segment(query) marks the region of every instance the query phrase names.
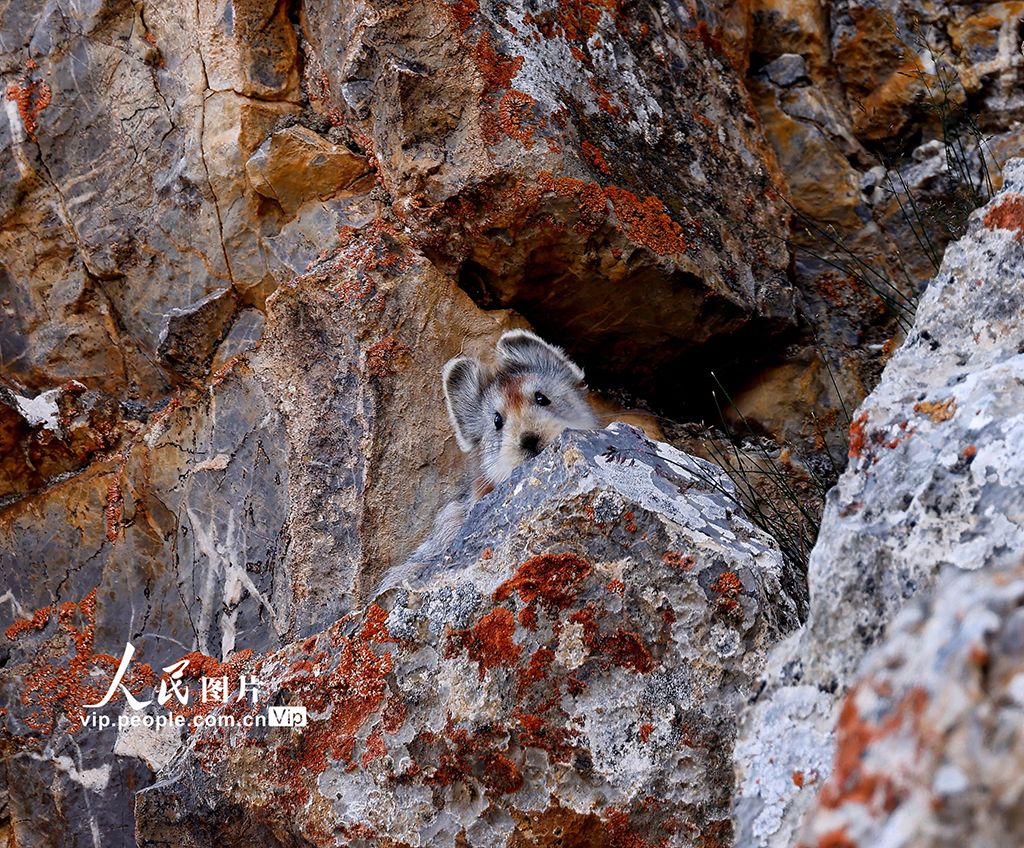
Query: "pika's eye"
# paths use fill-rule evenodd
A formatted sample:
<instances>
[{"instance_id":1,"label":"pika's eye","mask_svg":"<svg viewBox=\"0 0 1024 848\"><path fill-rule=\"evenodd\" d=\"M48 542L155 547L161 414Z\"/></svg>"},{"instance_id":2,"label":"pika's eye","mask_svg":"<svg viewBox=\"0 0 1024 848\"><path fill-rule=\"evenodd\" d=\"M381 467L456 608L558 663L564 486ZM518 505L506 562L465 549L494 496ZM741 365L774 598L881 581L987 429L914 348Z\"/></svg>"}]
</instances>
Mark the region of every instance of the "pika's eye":
<instances>
[{"instance_id":1,"label":"pika's eye","mask_svg":"<svg viewBox=\"0 0 1024 848\"><path fill-rule=\"evenodd\" d=\"M539 391L535 393L535 402L540 406L546 406L551 403L550 399Z\"/></svg>"},{"instance_id":2,"label":"pika's eye","mask_svg":"<svg viewBox=\"0 0 1024 848\"><path fill-rule=\"evenodd\" d=\"M494 425L496 430L501 430L504 424L504 420L501 414L496 412L494 416Z\"/></svg>"}]
</instances>

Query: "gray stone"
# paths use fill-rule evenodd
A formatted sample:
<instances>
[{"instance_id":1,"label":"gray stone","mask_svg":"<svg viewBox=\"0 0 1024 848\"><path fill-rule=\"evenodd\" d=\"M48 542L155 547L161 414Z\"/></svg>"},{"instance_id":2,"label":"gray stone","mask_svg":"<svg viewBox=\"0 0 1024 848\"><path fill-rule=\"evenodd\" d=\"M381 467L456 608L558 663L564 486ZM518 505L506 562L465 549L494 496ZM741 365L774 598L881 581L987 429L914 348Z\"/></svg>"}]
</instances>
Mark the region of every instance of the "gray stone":
<instances>
[{"instance_id":1,"label":"gray stone","mask_svg":"<svg viewBox=\"0 0 1024 848\"><path fill-rule=\"evenodd\" d=\"M810 615L804 628L773 653L766 672L766 689L751 710L737 746L740 787L736 806L740 844L790 846L817 788L828 776L840 701L867 650L885 638L891 621L908 600L933 588L942 567L970 570L1012 565L1024 558L1024 520L1020 497L1024 479L1024 285L1019 270L1024 264L1024 159L1006 166L1004 190L971 218L968 234L948 249L941 270L923 297L910 334L886 368L880 383L857 412L851 432L850 465L829 497L819 537L809 562Z\"/></svg>"},{"instance_id":2,"label":"gray stone","mask_svg":"<svg viewBox=\"0 0 1024 848\"><path fill-rule=\"evenodd\" d=\"M966 574L949 565L933 597L910 605L893 623L883 644L870 653L842 702L836 734L837 767L822 786L801 834L800 844L819 845L831 834L842 833L849 848L869 848L893 844L915 848L968 845L974 848L1007 848L1024 844L1024 825L1020 813L1024 799L1024 671L1024 567L1019 560L1014 566Z\"/></svg>"},{"instance_id":3,"label":"gray stone","mask_svg":"<svg viewBox=\"0 0 1024 848\"><path fill-rule=\"evenodd\" d=\"M762 70L774 84L789 88L799 82L808 80L806 61L800 54L785 53L766 65Z\"/></svg>"},{"instance_id":4,"label":"gray stone","mask_svg":"<svg viewBox=\"0 0 1024 848\"><path fill-rule=\"evenodd\" d=\"M243 670L258 674L271 702L308 706L311 724L293 732L251 730L199 731L156 783L138 795L136 824L140 846L154 846L174 835L175 844L192 847L244 831L259 834L266 846L325 843L337 832L366 846L471 844L483 848L522 844L529 832L543 845L561 844L561 833L577 834L578 845L628 844L634 839L685 847L730 842L731 749L737 715L750 696L766 650L796 623L796 602L784 592L785 567L777 547L736 509L730 482L715 466L645 439L638 430L618 424L604 431L568 432L476 505L447 554L427 567L414 588L389 590L367 609L300 643L252 659Z\"/></svg>"}]
</instances>

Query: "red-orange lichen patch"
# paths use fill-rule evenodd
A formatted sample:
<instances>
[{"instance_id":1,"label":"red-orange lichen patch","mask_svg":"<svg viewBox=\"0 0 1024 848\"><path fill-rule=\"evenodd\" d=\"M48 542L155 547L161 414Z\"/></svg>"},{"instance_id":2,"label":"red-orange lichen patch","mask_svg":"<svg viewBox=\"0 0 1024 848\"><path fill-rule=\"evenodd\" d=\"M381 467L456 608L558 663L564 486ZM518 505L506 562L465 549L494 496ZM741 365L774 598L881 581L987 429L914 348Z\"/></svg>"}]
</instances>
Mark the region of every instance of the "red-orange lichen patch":
<instances>
[{"instance_id":1,"label":"red-orange lichen patch","mask_svg":"<svg viewBox=\"0 0 1024 848\"><path fill-rule=\"evenodd\" d=\"M738 599L743 589L743 585L738 575L732 571L725 571L717 578L711 586L712 591L719 595L718 607L726 612L735 613L740 609Z\"/></svg>"},{"instance_id":2,"label":"red-orange lichen patch","mask_svg":"<svg viewBox=\"0 0 1024 848\"><path fill-rule=\"evenodd\" d=\"M849 837L845 827L826 832L819 837L816 844L816 848L859 848L858 844Z\"/></svg>"},{"instance_id":3,"label":"red-orange lichen patch","mask_svg":"<svg viewBox=\"0 0 1024 848\"><path fill-rule=\"evenodd\" d=\"M1010 193L997 205L987 212L984 219L984 225L990 229L1002 229L1009 230L1015 233L1014 240L1019 241L1024 241L1024 195Z\"/></svg>"},{"instance_id":4,"label":"red-orange lichen patch","mask_svg":"<svg viewBox=\"0 0 1024 848\"><path fill-rule=\"evenodd\" d=\"M471 660L478 663L480 677L482 680L487 670L503 666L512 668L516 663L523 648L514 641L515 622L511 611L500 606L482 618L473 628L461 632L462 643Z\"/></svg>"},{"instance_id":5,"label":"red-orange lichen patch","mask_svg":"<svg viewBox=\"0 0 1024 848\"><path fill-rule=\"evenodd\" d=\"M625 592L625 583L619 579L612 579L606 585L606 589L611 592L624 596Z\"/></svg>"},{"instance_id":6,"label":"red-orange lichen patch","mask_svg":"<svg viewBox=\"0 0 1024 848\"><path fill-rule=\"evenodd\" d=\"M399 234L392 224L380 218L376 218L368 225L362 228L344 227L339 232L339 255L346 260L346 264L356 270L367 271L377 271L388 276L394 276L411 266L413 259L402 243Z\"/></svg>"},{"instance_id":7,"label":"red-orange lichen patch","mask_svg":"<svg viewBox=\"0 0 1024 848\"><path fill-rule=\"evenodd\" d=\"M534 113L537 102L532 96L521 91L510 89L502 97L498 105L498 124L506 135L521 142L528 149L533 147L537 120Z\"/></svg>"},{"instance_id":8,"label":"red-orange lichen patch","mask_svg":"<svg viewBox=\"0 0 1024 848\"><path fill-rule=\"evenodd\" d=\"M387 627L388 612L375 603L367 609L363 626L360 633L360 637L370 642L378 642L383 643L390 640L390 634Z\"/></svg>"},{"instance_id":9,"label":"red-orange lichen patch","mask_svg":"<svg viewBox=\"0 0 1024 848\"><path fill-rule=\"evenodd\" d=\"M859 414L855 420L851 423L849 431L849 443L848 456L855 459L861 456L867 443L867 436L865 427L869 417L866 411Z\"/></svg>"},{"instance_id":10,"label":"red-orange lichen patch","mask_svg":"<svg viewBox=\"0 0 1024 848\"><path fill-rule=\"evenodd\" d=\"M640 741L647 744L654 729L654 725L650 723L641 723L638 734Z\"/></svg>"},{"instance_id":11,"label":"red-orange lichen patch","mask_svg":"<svg viewBox=\"0 0 1024 848\"><path fill-rule=\"evenodd\" d=\"M497 793L508 794L519 791L522 787L524 781L519 769L511 759L499 752L495 752L484 759L482 773L482 781L487 788Z\"/></svg>"},{"instance_id":12,"label":"red-orange lichen patch","mask_svg":"<svg viewBox=\"0 0 1024 848\"><path fill-rule=\"evenodd\" d=\"M411 353L410 348L391 335L382 339L367 349L366 354L367 369L372 376L379 378L391 376L408 357Z\"/></svg>"},{"instance_id":13,"label":"red-orange lichen patch","mask_svg":"<svg viewBox=\"0 0 1024 848\"><path fill-rule=\"evenodd\" d=\"M532 685L545 679L555 659L554 651L546 647L540 647L532 655L527 665L518 672L518 685L520 693L526 690Z\"/></svg>"},{"instance_id":14,"label":"red-orange lichen patch","mask_svg":"<svg viewBox=\"0 0 1024 848\"><path fill-rule=\"evenodd\" d=\"M692 555L686 555L673 551L667 551L661 557L662 561L665 565L685 571L689 571L693 569L697 562L696 557Z\"/></svg>"},{"instance_id":15,"label":"red-orange lichen patch","mask_svg":"<svg viewBox=\"0 0 1024 848\"><path fill-rule=\"evenodd\" d=\"M387 755L387 749L384 741L382 728L378 726L371 733L367 739L364 748L360 761L363 768L366 768L370 763Z\"/></svg>"},{"instance_id":16,"label":"red-orange lichen patch","mask_svg":"<svg viewBox=\"0 0 1024 848\"><path fill-rule=\"evenodd\" d=\"M664 255L685 252L687 247L683 234L682 227L669 216L662 201L652 195L641 199L632 193L611 185L604 191L612 202L616 215L626 231L633 240L647 247L658 255Z\"/></svg>"},{"instance_id":17,"label":"red-orange lichen patch","mask_svg":"<svg viewBox=\"0 0 1024 848\"><path fill-rule=\"evenodd\" d=\"M610 176L612 172L600 149L585 139L582 143L582 150L586 159L603 174Z\"/></svg>"},{"instance_id":18,"label":"red-orange lichen patch","mask_svg":"<svg viewBox=\"0 0 1024 848\"><path fill-rule=\"evenodd\" d=\"M637 633L620 628L611 635L600 639L598 643L598 649L609 658L612 664L633 670L640 674L645 674L653 669L654 662L650 652L643 640Z\"/></svg>"},{"instance_id":19,"label":"red-orange lichen patch","mask_svg":"<svg viewBox=\"0 0 1024 848\"><path fill-rule=\"evenodd\" d=\"M333 641L331 656L337 658L334 667L327 667L330 657L318 658L316 670L297 666L279 682L278 689L289 691L294 702L304 704L312 714L326 714L327 718L312 720L292 744L275 746L268 752L268 775L283 788L282 799L287 810L307 802L309 796L308 783L324 771L331 760L353 762L357 734L383 703L388 690L387 677L393 666L391 653L378 654L362 639L338 635Z\"/></svg>"},{"instance_id":20,"label":"red-orange lichen patch","mask_svg":"<svg viewBox=\"0 0 1024 848\"><path fill-rule=\"evenodd\" d=\"M532 557L520 566L513 577L500 584L494 594L494 601L500 603L516 592L527 608L533 608L539 603L553 610L564 609L574 601L579 585L590 575L592 568L589 562L576 554L567 552L559 554L545 554ZM537 621L533 615L533 625Z\"/></svg>"},{"instance_id":21,"label":"red-orange lichen patch","mask_svg":"<svg viewBox=\"0 0 1024 848\"><path fill-rule=\"evenodd\" d=\"M124 500L120 482L120 473L116 472L108 486L105 513L105 537L112 544L117 541L121 525L121 519L123 514Z\"/></svg>"},{"instance_id":22,"label":"red-orange lichen patch","mask_svg":"<svg viewBox=\"0 0 1024 848\"><path fill-rule=\"evenodd\" d=\"M6 89L6 96L9 101L16 102L19 115L28 137L33 141L37 140L36 133L39 115L52 102L52 93L48 84L44 81L25 81L21 84L11 82Z\"/></svg>"},{"instance_id":23,"label":"red-orange lichen patch","mask_svg":"<svg viewBox=\"0 0 1024 848\"><path fill-rule=\"evenodd\" d=\"M54 730L58 717L62 715L68 720L67 733L74 733L82 729L86 704L98 703L106 693L120 660L109 654L94 652L96 617L96 589L92 589L79 603L67 602L37 609L30 619L15 622L4 632L8 639L15 640L29 629L44 629L51 617L56 615L59 631L68 637L75 652L71 657L56 656L50 651L39 651L25 676L20 701L33 709L24 718L27 728L47 735ZM154 676L149 664L136 664L123 678L124 685L134 694L140 694L145 687L153 684ZM113 696L111 704L124 697L119 689ZM104 672L97 679L95 671Z\"/></svg>"},{"instance_id":24,"label":"red-orange lichen patch","mask_svg":"<svg viewBox=\"0 0 1024 848\"><path fill-rule=\"evenodd\" d=\"M649 672L654 666L653 659L647 646L640 635L620 627L612 635L601 636L598 614L602 609L595 604L589 603L582 609L577 611L570 616L570 621L581 626L583 643L588 647L593 655L600 655L605 663L631 669L641 674Z\"/></svg>"},{"instance_id":25,"label":"red-orange lichen patch","mask_svg":"<svg viewBox=\"0 0 1024 848\"><path fill-rule=\"evenodd\" d=\"M471 54L484 80L487 91L492 92L509 88L513 79L524 63L524 56L506 56L498 53L491 44L490 32L484 32L477 43L471 50Z\"/></svg>"},{"instance_id":26,"label":"red-orange lichen patch","mask_svg":"<svg viewBox=\"0 0 1024 848\"><path fill-rule=\"evenodd\" d=\"M446 4L447 8L458 25L460 32L465 33L471 26L474 18L479 11L479 3L475 0L460 0L452 4Z\"/></svg>"},{"instance_id":27,"label":"red-orange lichen patch","mask_svg":"<svg viewBox=\"0 0 1024 848\"><path fill-rule=\"evenodd\" d=\"M890 776L867 771L863 763L865 753L871 745L900 731L917 733L920 718L929 701L928 692L920 687L910 690L893 705L880 723L874 724L862 719L856 705L856 689L846 696L837 724L837 745L833 773L819 794L819 800L824 809L833 809L848 803L875 806L886 812L893 812L902 795Z\"/></svg>"}]
</instances>

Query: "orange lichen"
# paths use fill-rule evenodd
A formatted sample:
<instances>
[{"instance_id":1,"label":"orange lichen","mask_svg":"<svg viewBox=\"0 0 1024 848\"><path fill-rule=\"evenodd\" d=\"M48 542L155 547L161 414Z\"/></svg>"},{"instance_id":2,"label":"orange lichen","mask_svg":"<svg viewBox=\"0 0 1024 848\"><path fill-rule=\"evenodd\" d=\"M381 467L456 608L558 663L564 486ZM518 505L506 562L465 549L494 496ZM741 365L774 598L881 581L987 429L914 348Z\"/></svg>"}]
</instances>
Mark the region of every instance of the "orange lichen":
<instances>
[{"instance_id":1,"label":"orange lichen","mask_svg":"<svg viewBox=\"0 0 1024 848\"><path fill-rule=\"evenodd\" d=\"M381 727L377 727L372 732L366 741L362 755L360 759L360 763L364 769L372 762L387 756L387 749L383 737L383 732Z\"/></svg>"},{"instance_id":2,"label":"orange lichen","mask_svg":"<svg viewBox=\"0 0 1024 848\"><path fill-rule=\"evenodd\" d=\"M109 654L94 652L97 600L94 588L78 603L66 602L37 609L29 619L16 622L4 631L8 639L14 640L30 629L43 630L52 616L56 616L59 632L49 639L53 649L37 653L22 684L21 703L32 708L23 718L27 727L44 735L52 733L60 715L67 720L67 732L73 734L83 728L82 718L86 715L85 705L99 702L106 692L121 660ZM123 678L124 685L134 694L139 694L155 680L149 664L135 664ZM73 655L59 654L55 648L59 634L64 634L74 651ZM112 705L124 697L119 689L111 700Z\"/></svg>"},{"instance_id":3,"label":"orange lichen","mask_svg":"<svg viewBox=\"0 0 1024 848\"><path fill-rule=\"evenodd\" d=\"M1005 196L1001 202L986 213L983 224L990 229L1005 229L1015 233L1014 240L1019 241L1024 241L1024 195L1011 193Z\"/></svg>"},{"instance_id":4,"label":"orange lichen","mask_svg":"<svg viewBox=\"0 0 1024 848\"><path fill-rule=\"evenodd\" d=\"M826 832L818 839L816 848L858 848L858 844L849 838L845 827Z\"/></svg>"},{"instance_id":5,"label":"orange lichen","mask_svg":"<svg viewBox=\"0 0 1024 848\"><path fill-rule=\"evenodd\" d=\"M479 11L479 3L475 0L458 0L458 2L451 4L447 4L447 8L459 27L460 32L465 33L471 26L474 18Z\"/></svg>"},{"instance_id":6,"label":"orange lichen","mask_svg":"<svg viewBox=\"0 0 1024 848\"><path fill-rule=\"evenodd\" d=\"M318 264L306 274L312 281L324 284L328 290L352 303L368 304L377 294L375 275L392 279L409 269L415 261L392 224L378 218L363 228L344 227L339 232L339 247L321 257Z\"/></svg>"},{"instance_id":7,"label":"orange lichen","mask_svg":"<svg viewBox=\"0 0 1024 848\"><path fill-rule=\"evenodd\" d=\"M532 557L520 566L513 577L500 584L494 594L494 601L500 603L516 592L527 608L532 610L537 604L542 604L551 610L565 609L574 601L578 586L591 574L592 568L589 562L576 554L567 552L559 554L545 554ZM533 627L537 620L533 615Z\"/></svg>"},{"instance_id":8,"label":"orange lichen","mask_svg":"<svg viewBox=\"0 0 1024 848\"><path fill-rule=\"evenodd\" d=\"M18 112L28 138L33 141L37 140L38 119L40 114L52 102L52 93L48 84L44 81L23 81L21 85L11 82L6 89L7 100L17 103Z\"/></svg>"},{"instance_id":9,"label":"orange lichen","mask_svg":"<svg viewBox=\"0 0 1024 848\"><path fill-rule=\"evenodd\" d=\"M502 97L498 106L498 124L506 135L521 142L529 150L534 144L535 123L534 110L538 102L528 94L511 88Z\"/></svg>"},{"instance_id":10,"label":"orange lichen","mask_svg":"<svg viewBox=\"0 0 1024 848\"><path fill-rule=\"evenodd\" d=\"M498 53L491 44L489 32L485 32L471 50L471 55L484 79L486 89L490 92L508 89L513 79L524 63L524 56L506 56Z\"/></svg>"},{"instance_id":11,"label":"orange lichen","mask_svg":"<svg viewBox=\"0 0 1024 848\"><path fill-rule=\"evenodd\" d=\"M380 708L388 691L388 678L393 664L391 653L377 654L363 639L342 636L333 632L331 651L316 659L313 669L299 662L278 683L278 689L289 691L293 702L305 705L312 714L327 717L312 720L292 744L272 747L267 758L267 773L283 790L279 796L288 810L308 802L309 782L324 771L332 760L354 763L356 738L360 730Z\"/></svg>"},{"instance_id":12,"label":"orange lichen","mask_svg":"<svg viewBox=\"0 0 1024 848\"><path fill-rule=\"evenodd\" d=\"M682 227L669 216L662 201L650 195L641 199L632 193L614 186L606 188L607 195L612 202L616 215L626 231L633 240L647 247L658 255L664 255L685 252L687 247L683 234Z\"/></svg>"},{"instance_id":13,"label":"orange lichen","mask_svg":"<svg viewBox=\"0 0 1024 848\"><path fill-rule=\"evenodd\" d=\"M662 561L665 565L685 571L689 571L693 569L697 561L695 556L691 555L686 555L673 551L667 551L661 557Z\"/></svg>"},{"instance_id":14,"label":"orange lichen","mask_svg":"<svg viewBox=\"0 0 1024 848\"><path fill-rule=\"evenodd\" d=\"M868 412L863 412L851 423L849 431L849 443L848 456L855 459L861 456L867 443L867 436L865 426L868 420Z\"/></svg>"},{"instance_id":15,"label":"orange lichen","mask_svg":"<svg viewBox=\"0 0 1024 848\"><path fill-rule=\"evenodd\" d=\"M601 151L595 146L588 141L584 140L581 145L584 156L590 163L605 175L610 176L612 172Z\"/></svg>"},{"instance_id":16,"label":"orange lichen","mask_svg":"<svg viewBox=\"0 0 1024 848\"><path fill-rule=\"evenodd\" d=\"M512 668L516 663L523 648L514 641L515 621L510 610L500 606L485 616L472 628L460 633L462 644L471 660L478 663L480 679L484 677L487 670L504 666Z\"/></svg>"},{"instance_id":17,"label":"orange lichen","mask_svg":"<svg viewBox=\"0 0 1024 848\"><path fill-rule=\"evenodd\" d=\"M717 603L718 607L728 613L735 613L739 611L739 604L738 599L744 587L738 575L732 571L725 571L717 578L711 586L712 591L719 595Z\"/></svg>"},{"instance_id":18,"label":"orange lichen","mask_svg":"<svg viewBox=\"0 0 1024 848\"><path fill-rule=\"evenodd\" d=\"M524 781L519 769L513 761L502 753L495 752L484 759L482 781L487 788L499 793L506 794L517 792L522 786Z\"/></svg>"},{"instance_id":19,"label":"orange lichen","mask_svg":"<svg viewBox=\"0 0 1024 848\"><path fill-rule=\"evenodd\" d=\"M368 348L366 354L367 371L374 377L381 378L391 376L403 361L407 359L411 352L409 347L392 336L388 336Z\"/></svg>"},{"instance_id":20,"label":"orange lichen","mask_svg":"<svg viewBox=\"0 0 1024 848\"><path fill-rule=\"evenodd\" d=\"M612 579L606 585L606 589L611 592L624 596L625 592L625 583L619 579Z\"/></svg>"},{"instance_id":21,"label":"orange lichen","mask_svg":"<svg viewBox=\"0 0 1024 848\"><path fill-rule=\"evenodd\" d=\"M716 580L712 585L712 590L721 595L734 596L742 591L743 585L737 574L731 571L724 571Z\"/></svg>"},{"instance_id":22,"label":"orange lichen","mask_svg":"<svg viewBox=\"0 0 1024 848\"><path fill-rule=\"evenodd\" d=\"M856 705L856 690L850 692L845 699L837 724L837 747L832 775L821 791L818 801L826 809L833 809L848 803L876 806L886 812L891 812L899 804L900 792L889 776L868 771L864 765L864 755L870 746L894 734L909 725L908 732L916 733L919 720L929 700L927 690L915 688L910 690L893 705L880 723L874 724L862 719Z\"/></svg>"},{"instance_id":23,"label":"orange lichen","mask_svg":"<svg viewBox=\"0 0 1024 848\"><path fill-rule=\"evenodd\" d=\"M644 723L640 725L638 734L640 741L647 744L654 729L654 725L650 723Z\"/></svg>"},{"instance_id":24,"label":"orange lichen","mask_svg":"<svg viewBox=\"0 0 1024 848\"><path fill-rule=\"evenodd\" d=\"M943 401L935 401L919 402L915 404L913 411L927 415L934 424L942 423L951 419L955 414L957 406L955 397L951 397Z\"/></svg>"},{"instance_id":25,"label":"orange lichen","mask_svg":"<svg viewBox=\"0 0 1024 848\"><path fill-rule=\"evenodd\" d=\"M360 633L360 637L370 642L378 642L383 643L391 640L390 634L387 627L388 612L375 603L367 609L363 626Z\"/></svg>"},{"instance_id":26,"label":"orange lichen","mask_svg":"<svg viewBox=\"0 0 1024 848\"><path fill-rule=\"evenodd\" d=\"M619 628L612 635L599 640L598 649L609 658L612 664L622 667L631 669L641 674L646 674L654 668L654 661L648 648L639 634Z\"/></svg>"},{"instance_id":27,"label":"orange lichen","mask_svg":"<svg viewBox=\"0 0 1024 848\"><path fill-rule=\"evenodd\" d=\"M518 682L520 693L526 690L532 685L541 681L546 677L555 659L554 651L546 647L541 647L534 652L526 666L518 672Z\"/></svg>"},{"instance_id":28,"label":"orange lichen","mask_svg":"<svg viewBox=\"0 0 1024 848\"><path fill-rule=\"evenodd\" d=\"M108 485L105 512L106 539L112 544L116 542L119 534L123 514L124 500L118 472Z\"/></svg>"}]
</instances>

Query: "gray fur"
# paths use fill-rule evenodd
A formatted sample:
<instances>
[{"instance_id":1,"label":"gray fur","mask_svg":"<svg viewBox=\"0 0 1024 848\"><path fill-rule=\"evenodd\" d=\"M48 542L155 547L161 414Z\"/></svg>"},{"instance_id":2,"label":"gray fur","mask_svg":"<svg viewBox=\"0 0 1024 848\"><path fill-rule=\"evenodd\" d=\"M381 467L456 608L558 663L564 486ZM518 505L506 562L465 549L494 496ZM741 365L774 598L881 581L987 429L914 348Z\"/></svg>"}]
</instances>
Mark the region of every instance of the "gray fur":
<instances>
[{"instance_id":1,"label":"gray fur","mask_svg":"<svg viewBox=\"0 0 1024 848\"><path fill-rule=\"evenodd\" d=\"M478 361L468 357L461 356L449 360L442 369L442 381L447 409L460 448L465 452L471 452L480 440L484 423L480 418L484 385L483 369Z\"/></svg>"},{"instance_id":2,"label":"gray fur","mask_svg":"<svg viewBox=\"0 0 1024 848\"><path fill-rule=\"evenodd\" d=\"M504 333L496 344L496 368L488 368L474 358L461 356L451 359L442 370L442 381L449 418L462 451L476 453L479 475L473 489L445 506L438 515L428 537L403 565L392 569L377 588L377 593L413 580L421 563L439 556L456 537L472 505L490 488L508 478L516 467L539 452L566 429L593 430L599 423L588 401L583 371L560 350L527 330L514 330ZM495 414L502 415L502 428L495 427ZM538 403L538 392L548 403Z\"/></svg>"}]
</instances>

